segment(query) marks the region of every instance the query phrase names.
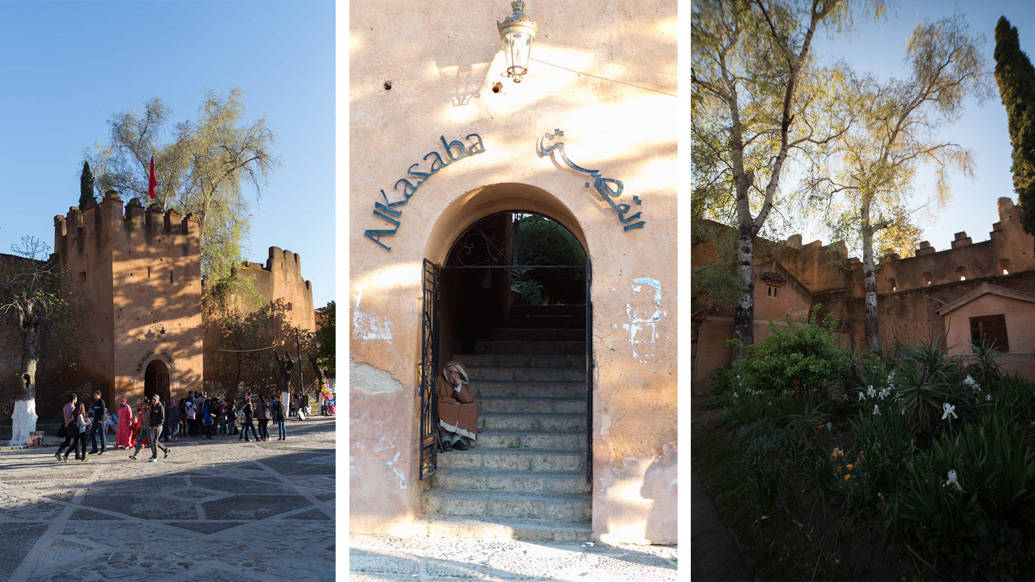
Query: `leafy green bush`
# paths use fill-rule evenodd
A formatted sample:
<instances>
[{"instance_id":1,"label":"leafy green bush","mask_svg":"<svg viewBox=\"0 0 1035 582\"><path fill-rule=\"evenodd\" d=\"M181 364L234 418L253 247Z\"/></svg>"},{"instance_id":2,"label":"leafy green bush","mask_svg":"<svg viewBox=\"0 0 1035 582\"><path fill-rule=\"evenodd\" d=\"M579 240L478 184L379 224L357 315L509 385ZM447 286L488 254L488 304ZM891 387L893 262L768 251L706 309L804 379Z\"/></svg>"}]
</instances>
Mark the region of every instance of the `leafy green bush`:
<instances>
[{"instance_id":1,"label":"leafy green bush","mask_svg":"<svg viewBox=\"0 0 1035 582\"><path fill-rule=\"evenodd\" d=\"M820 306L816 305L807 319L794 322L788 315L785 328L772 322L769 327L771 335L762 341L751 346L744 346L735 340L730 340L730 346L743 354L733 363L733 369L739 378L742 387L770 393L791 390L800 395L821 394L824 398L832 384L841 383L854 366L854 354L848 349L840 346L834 333L837 323L836 319L829 317L821 324L817 323L817 313Z\"/></svg>"}]
</instances>

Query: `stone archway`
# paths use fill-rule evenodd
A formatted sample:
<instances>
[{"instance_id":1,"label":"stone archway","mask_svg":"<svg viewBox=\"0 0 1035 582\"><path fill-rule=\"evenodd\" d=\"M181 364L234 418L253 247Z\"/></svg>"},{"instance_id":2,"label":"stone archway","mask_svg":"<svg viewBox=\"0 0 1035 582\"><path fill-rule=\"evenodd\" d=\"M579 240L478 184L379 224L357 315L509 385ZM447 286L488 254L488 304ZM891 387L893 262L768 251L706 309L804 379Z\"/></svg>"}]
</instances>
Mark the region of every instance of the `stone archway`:
<instances>
[{"instance_id":1,"label":"stone archway","mask_svg":"<svg viewBox=\"0 0 1035 582\"><path fill-rule=\"evenodd\" d=\"M148 363L144 375L145 384L144 395L149 398L152 394L158 394L161 399L164 403L168 403L171 398L169 369L165 362L159 359L154 359Z\"/></svg>"},{"instance_id":2,"label":"stone archway","mask_svg":"<svg viewBox=\"0 0 1035 582\"><path fill-rule=\"evenodd\" d=\"M592 393L591 382L592 340L589 291L589 253L584 234L572 212L552 194L532 186L508 183L481 187L462 196L442 212L432 230L425 256L436 265L438 286L433 293L435 320L441 320L434 333L422 334L439 340L432 360L438 382L443 362L455 358L465 362L484 422L479 423L479 441L472 450L439 455L430 490L424 491L422 504L432 524L463 516L485 524L489 531L508 516L533 520L528 532L515 532L513 536L560 540L572 535L589 538L592 528L592 485L586 471L592 467ZM512 282L514 226L520 215L536 215L564 228L584 252L580 299L536 307L514 302ZM490 247L506 247L499 256L492 257L494 251L477 248L462 262L456 254L474 228L482 231L475 239L491 238ZM544 500L532 491L558 493L558 499ZM475 327L464 329L465 322Z\"/></svg>"}]
</instances>

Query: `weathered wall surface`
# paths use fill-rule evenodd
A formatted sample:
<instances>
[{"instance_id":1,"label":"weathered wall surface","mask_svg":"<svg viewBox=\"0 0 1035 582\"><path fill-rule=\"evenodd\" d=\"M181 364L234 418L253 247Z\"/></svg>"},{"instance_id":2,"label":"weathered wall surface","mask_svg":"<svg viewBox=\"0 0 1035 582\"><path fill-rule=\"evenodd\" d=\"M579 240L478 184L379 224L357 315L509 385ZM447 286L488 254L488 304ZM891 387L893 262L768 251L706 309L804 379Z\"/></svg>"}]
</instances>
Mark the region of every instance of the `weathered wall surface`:
<instances>
[{"instance_id":1,"label":"weathered wall surface","mask_svg":"<svg viewBox=\"0 0 1035 582\"><path fill-rule=\"evenodd\" d=\"M956 354L970 354L969 316L951 315L945 318L937 310L986 284L1035 293L1035 239L1021 228L1018 209L1009 198L998 198L999 221L993 225L989 240L976 243L964 232L957 233L948 250L936 251L927 241L921 243L914 257L901 259L894 255L884 258L877 267L879 326L883 346L896 341L912 345L946 335L946 345ZM766 322L800 314L802 300L822 305L821 315L832 314L840 321L839 332L846 344L861 352L865 345L861 261L846 257L843 242L824 246L818 240L803 246L798 234L781 243L759 240L755 261L756 342L769 335L758 331ZM732 335L732 310L705 315L697 328L693 377L695 393L703 393L709 385L708 376L712 369L730 363L730 352L725 343ZM718 260L722 255L712 241L719 241L726 227L704 220L693 227L708 236L696 236L692 252L695 265ZM763 272L776 270L774 260L802 285L805 293L784 292L790 284L780 288L777 300L770 296ZM1016 349L1011 339L1010 354L1004 355L1003 366L1035 380L1035 357L1028 348ZM1035 329L1035 315L1017 302L1006 321L1009 337L1027 338L1030 329Z\"/></svg>"},{"instance_id":2,"label":"weathered wall surface","mask_svg":"<svg viewBox=\"0 0 1035 582\"><path fill-rule=\"evenodd\" d=\"M62 264L71 273L75 301L80 301L87 316L82 343L83 380L104 386L108 398L143 395L144 373L149 362L160 359L169 369L171 394L176 397L188 390L200 389L202 377L202 341L200 251L196 223L171 211L163 213L155 207L144 209L135 199L125 206L117 195L109 192L100 204L80 212L73 207L66 217L55 217L55 251Z\"/></svg>"},{"instance_id":3,"label":"weathered wall surface","mask_svg":"<svg viewBox=\"0 0 1035 582\"><path fill-rule=\"evenodd\" d=\"M588 250L593 269L594 433L593 533L610 541L675 542L676 489L676 277L677 87L675 2L626 0L608 3L530 3L525 12L540 24L528 76L519 85L500 78L504 67L495 21L510 13L507 3L432 2L419 10L400 0L377 3L353 3L350 8L350 97L351 361L351 526L354 531L384 531L418 516L421 483L417 479L417 371L420 360L421 260L444 261L451 243L472 223L496 211L529 210L548 215L568 227ZM572 162L625 184L617 203L627 203L646 223L626 232L617 212L592 186L608 184L569 169L561 158L537 155L537 141L557 128L564 133L544 140L545 148L561 140ZM364 237L365 231L391 231Z\"/></svg>"}]
</instances>

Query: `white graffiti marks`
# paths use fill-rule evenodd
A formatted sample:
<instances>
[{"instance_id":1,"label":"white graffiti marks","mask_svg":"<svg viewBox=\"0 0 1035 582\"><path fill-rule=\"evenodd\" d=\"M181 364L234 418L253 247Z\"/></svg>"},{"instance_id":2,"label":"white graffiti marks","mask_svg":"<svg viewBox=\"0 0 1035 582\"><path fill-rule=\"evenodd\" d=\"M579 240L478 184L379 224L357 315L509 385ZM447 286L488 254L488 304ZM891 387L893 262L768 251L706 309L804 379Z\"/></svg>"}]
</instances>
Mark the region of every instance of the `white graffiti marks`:
<instances>
[{"instance_id":1,"label":"white graffiti marks","mask_svg":"<svg viewBox=\"0 0 1035 582\"><path fill-rule=\"evenodd\" d=\"M355 296L355 302L352 309L353 328L352 332L354 337L361 340L378 340L391 341L392 337L390 326L387 320L372 313L367 313L360 311L360 304L362 296L362 291L358 291Z\"/></svg>"},{"instance_id":2,"label":"white graffiti marks","mask_svg":"<svg viewBox=\"0 0 1035 582\"><path fill-rule=\"evenodd\" d=\"M632 288L632 301L626 305L628 323L622 325L629 333L629 340L633 357L641 363L649 363L657 361L656 346L658 335L657 327L666 313L662 308L662 293L660 281L652 278L634 278Z\"/></svg>"}]
</instances>

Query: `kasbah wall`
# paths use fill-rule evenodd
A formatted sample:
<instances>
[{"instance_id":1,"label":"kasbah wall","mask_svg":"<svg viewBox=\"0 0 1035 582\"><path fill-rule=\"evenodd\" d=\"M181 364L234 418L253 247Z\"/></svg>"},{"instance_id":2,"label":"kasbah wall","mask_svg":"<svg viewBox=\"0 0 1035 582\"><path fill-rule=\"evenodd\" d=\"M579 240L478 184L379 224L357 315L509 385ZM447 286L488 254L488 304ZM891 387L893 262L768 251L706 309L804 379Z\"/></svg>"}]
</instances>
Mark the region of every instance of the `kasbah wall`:
<instances>
[{"instance_id":1,"label":"kasbah wall","mask_svg":"<svg viewBox=\"0 0 1035 582\"><path fill-rule=\"evenodd\" d=\"M948 250L936 251L928 241L921 242L913 257L903 259L893 254L881 259L876 270L881 345L890 345L895 341L914 344L943 337L951 355L971 355L971 318L1004 314L1009 351L1001 355L1000 364L1005 370L1035 381L1035 270L1035 239L1021 228L1018 208L1009 197L998 198L999 221L992 225L989 240L976 243L964 232L957 233ZM793 235L781 244L759 239L755 259L755 339L757 343L769 335L769 322L783 323L786 314L796 319L806 316L813 305L822 304L820 316L830 313L837 317L842 341L862 353L864 340L862 263L856 258L847 258L844 242L823 246L818 240L803 246L801 235ZM722 312L694 314L692 340L694 394L702 394L708 389L710 371L730 362L731 352L724 344L732 335L732 309ZM730 229L709 220L694 223L693 264L700 265L716 261L719 254L715 242L729 238Z\"/></svg>"},{"instance_id":2,"label":"kasbah wall","mask_svg":"<svg viewBox=\"0 0 1035 582\"><path fill-rule=\"evenodd\" d=\"M453 241L472 223L497 211L531 210L557 219L580 239L592 263L593 344L592 533L605 541L672 543L676 541L677 392L676 295L677 72L677 3L669 0L618 0L611 2L528 2L524 12L539 24L528 74L520 85L503 78L504 57L495 23L511 13L509 1L437 0L414 10L411 1L391 0L382 3L355 2L350 5L350 337L350 528L357 532L408 532L420 518L420 501L425 486L418 474L419 375L421 332L422 259L443 263ZM559 156L537 156L537 139L560 128L571 161L624 183L623 201L637 195L645 226L625 232L615 213L587 184L587 177L568 169ZM446 154L439 137L485 149L421 178L407 170L429 172L427 152ZM363 235L369 229L395 230L379 239L390 252ZM397 180L420 180L415 193ZM375 203L396 204L374 216ZM657 287L636 281L650 279Z\"/></svg>"},{"instance_id":3,"label":"kasbah wall","mask_svg":"<svg viewBox=\"0 0 1035 582\"><path fill-rule=\"evenodd\" d=\"M205 375L200 254L197 222L172 210L163 212L155 205L145 209L136 198L124 205L116 192L110 190L99 204L80 210L77 206L54 218L54 256L71 281L71 298L84 316L76 340L74 369L57 370L47 359L45 345L38 382L38 408L44 416L60 407L65 389L79 389L87 384L101 388L110 407L121 397L143 396L145 372L149 363L158 359L168 367L170 393L177 398L187 391L202 390ZM306 329L314 330L311 286L301 278L298 255L273 247L266 267L248 263L243 268L254 273L266 301L280 296L295 303L294 318ZM0 329L0 346L6 356L0 360L0 378L16 378L21 350L16 328Z\"/></svg>"}]
</instances>

